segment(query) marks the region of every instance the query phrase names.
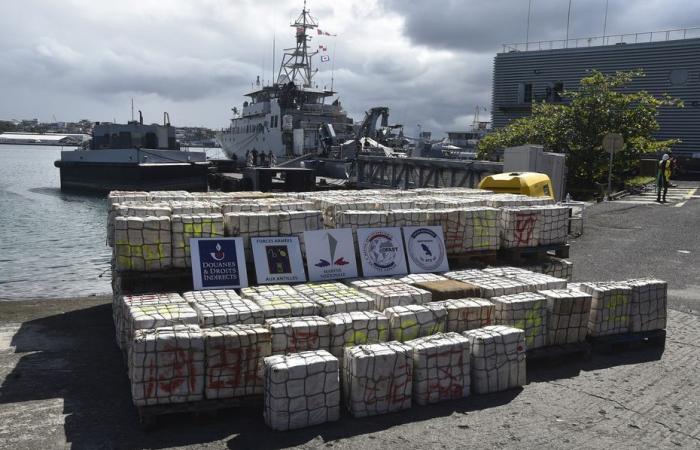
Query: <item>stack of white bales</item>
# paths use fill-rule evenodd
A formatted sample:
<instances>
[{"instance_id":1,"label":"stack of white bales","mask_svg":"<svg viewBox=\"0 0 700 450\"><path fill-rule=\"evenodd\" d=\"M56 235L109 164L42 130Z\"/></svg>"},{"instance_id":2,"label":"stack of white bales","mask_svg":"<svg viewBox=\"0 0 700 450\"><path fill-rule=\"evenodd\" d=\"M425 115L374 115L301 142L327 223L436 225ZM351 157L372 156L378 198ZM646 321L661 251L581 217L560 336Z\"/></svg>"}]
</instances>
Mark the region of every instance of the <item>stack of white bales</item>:
<instances>
[{"instance_id":1,"label":"stack of white bales","mask_svg":"<svg viewBox=\"0 0 700 450\"><path fill-rule=\"evenodd\" d=\"M215 238L224 236L224 219L222 214L218 213L189 213L187 214L173 214L171 218L172 224L172 238L173 266L177 268L182 268L191 267L191 258L190 239L195 238Z\"/></svg>"},{"instance_id":2,"label":"stack of white bales","mask_svg":"<svg viewBox=\"0 0 700 450\"><path fill-rule=\"evenodd\" d=\"M375 304L375 308L380 311L393 307L429 303L432 299L432 294L428 291L408 284L397 282L399 283L365 287L359 289L373 299Z\"/></svg>"},{"instance_id":3,"label":"stack of white bales","mask_svg":"<svg viewBox=\"0 0 700 450\"><path fill-rule=\"evenodd\" d=\"M232 212L224 214L226 236L242 237L247 253L250 253L250 237L285 236L298 236L303 252L304 250L303 232L308 231L322 229L323 227L320 210L307 210L303 211L286 211Z\"/></svg>"},{"instance_id":4,"label":"stack of white bales","mask_svg":"<svg viewBox=\"0 0 700 450\"><path fill-rule=\"evenodd\" d=\"M320 308L320 313L323 317L333 314L360 311L368 311L374 309L374 302L372 298L356 289L338 282L324 282L320 283L309 283L294 286L294 289L318 304Z\"/></svg>"},{"instance_id":5,"label":"stack of white bales","mask_svg":"<svg viewBox=\"0 0 700 450\"><path fill-rule=\"evenodd\" d=\"M285 317L318 316L320 312L320 306L290 286L286 285L261 285L263 286L249 287L241 289L241 296L245 299L253 300L262 309L265 319Z\"/></svg>"},{"instance_id":6,"label":"stack of white bales","mask_svg":"<svg viewBox=\"0 0 700 450\"><path fill-rule=\"evenodd\" d=\"M251 300L241 298L234 290L226 289L220 290L210 290L194 291L183 294L183 298L192 306L197 313L200 327L205 328L224 325L235 324L260 324L264 323L264 315L261 307Z\"/></svg>"},{"instance_id":7,"label":"stack of white bales","mask_svg":"<svg viewBox=\"0 0 700 450\"><path fill-rule=\"evenodd\" d=\"M169 216L159 216L137 217L118 217L114 218L115 236L115 268L119 271L155 271L170 268L172 264L172 245L171 220Z\"/></svg>"}]
</instances>

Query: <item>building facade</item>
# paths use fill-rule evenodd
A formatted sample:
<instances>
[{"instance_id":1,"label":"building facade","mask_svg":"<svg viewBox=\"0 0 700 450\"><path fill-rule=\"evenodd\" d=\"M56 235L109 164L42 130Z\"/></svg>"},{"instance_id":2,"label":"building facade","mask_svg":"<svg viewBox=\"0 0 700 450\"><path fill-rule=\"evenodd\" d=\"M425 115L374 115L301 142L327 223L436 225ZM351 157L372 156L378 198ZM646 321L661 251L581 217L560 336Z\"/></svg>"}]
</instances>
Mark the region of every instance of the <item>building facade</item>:
<instances>
[{"instance_id":1,"label":"building facade","mask_svg":"<svg viewBox=\"0 0 700 450\"><path fill-rule=\"evenodd\" d=\"M507 50L495 56L492 98L492 121L494 130L503 127L515 119L529 115L533 101L561 102L564 90L576 90L580 80L593 68L609 75L617 71L643 69L646 76L633 81L631 90L645 90L656 96L667 94L684 102L683 109L668 107L661 108L658 119L661 128L655 136L660 139L678 138L683 142L675 145L673 151L680 160L682 168L689 170L700 170L700 38L638 43L615 42L616 44L545 50Z\"/></svg>"}]
</instances>

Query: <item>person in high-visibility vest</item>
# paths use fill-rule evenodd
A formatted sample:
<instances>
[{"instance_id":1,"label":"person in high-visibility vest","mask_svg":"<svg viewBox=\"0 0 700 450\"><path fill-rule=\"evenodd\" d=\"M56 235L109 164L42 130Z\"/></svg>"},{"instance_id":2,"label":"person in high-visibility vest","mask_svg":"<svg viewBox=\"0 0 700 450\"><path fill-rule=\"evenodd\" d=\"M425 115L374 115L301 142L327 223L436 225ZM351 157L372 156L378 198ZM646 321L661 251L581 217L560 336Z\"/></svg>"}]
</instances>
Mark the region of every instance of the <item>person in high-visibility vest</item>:
<instances>
[{"instance_id":1,"label":"person in high-visibility vest","mask_svg":"<svg viewBox=\"0 0 700 450\"><path fill-rule=\"evenodd\" d=\"M657 181L657 202L662 203L666 203L666 197L669 185L669 181L671 176L671 163L670 158L668 154L664 154L658 166Z\"/></svg>"}]
</instances>

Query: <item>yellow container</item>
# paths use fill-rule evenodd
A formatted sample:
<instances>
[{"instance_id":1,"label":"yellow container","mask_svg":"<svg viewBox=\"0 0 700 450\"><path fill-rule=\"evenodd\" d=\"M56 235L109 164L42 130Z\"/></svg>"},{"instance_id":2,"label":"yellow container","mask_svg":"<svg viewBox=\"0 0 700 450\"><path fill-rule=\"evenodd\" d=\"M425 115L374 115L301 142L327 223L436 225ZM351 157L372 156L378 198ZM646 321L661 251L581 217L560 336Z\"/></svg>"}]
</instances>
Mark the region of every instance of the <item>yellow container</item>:
<instances>
[{"instance_id":1,"label":"yellow container","mask_svg":"<svg viewBox=\"0 0 700 450\"><path fill-rule=\"evenodd\" d=\"M554 191L549 177L545 174L533 172L513 172L487 176L479 183L479 188L489 190L498 193L506 193L521 194L536 197L547 197L554 198Z\"/></svg>"}]
</instances>

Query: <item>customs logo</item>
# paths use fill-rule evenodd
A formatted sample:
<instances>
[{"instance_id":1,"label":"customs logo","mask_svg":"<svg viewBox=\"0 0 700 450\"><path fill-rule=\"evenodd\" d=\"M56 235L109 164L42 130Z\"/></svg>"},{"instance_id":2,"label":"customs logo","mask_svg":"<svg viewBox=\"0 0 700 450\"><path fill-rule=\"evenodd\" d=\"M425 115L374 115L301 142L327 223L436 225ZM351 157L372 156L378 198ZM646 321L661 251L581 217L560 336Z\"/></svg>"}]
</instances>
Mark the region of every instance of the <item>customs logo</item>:
<instances>
[{"instance_id":1,"label":"customs logo","mask_svg":"<svg viewBox=\"0 0 700 450\"><path fill-rule=\"evenodd\" d=\"M436 233L429 229L425 228L419 228L410 235L407 243L409 259L420 268L429 272L434 271L440 267L444 259L444 247L441 243L441 239Z\"/></svg>"},{"instance_id":2,"label":"customs logo","mask_svg":"<svg viewBox=\"0 0 700 450\"><path fill-rule=\"evenodd\" d=\"M397 264L396 260L399 249L395 243L393 235L381 231L377 231L370 234L362 245L362 252L366 260L370 262L377 270L389 270L395 268Z\"/></svg>"}]
</instances>

